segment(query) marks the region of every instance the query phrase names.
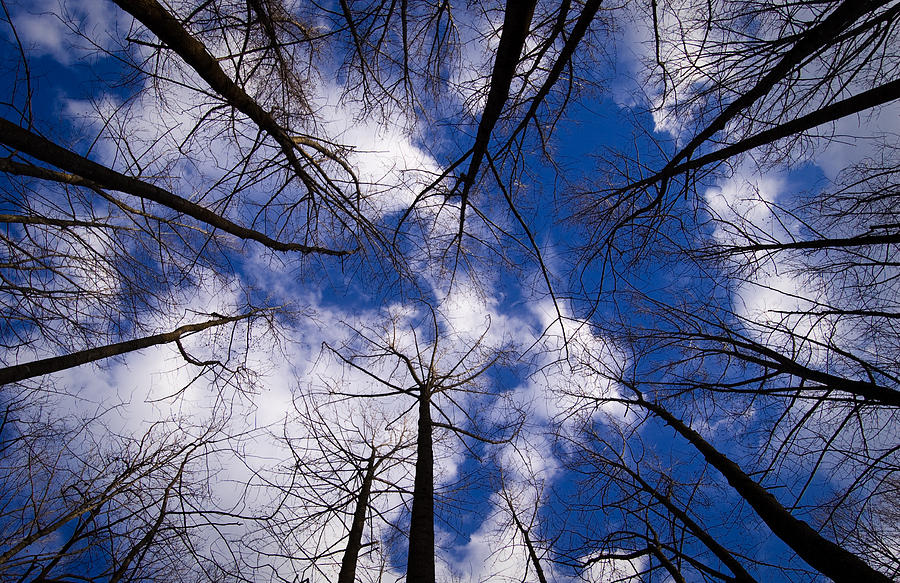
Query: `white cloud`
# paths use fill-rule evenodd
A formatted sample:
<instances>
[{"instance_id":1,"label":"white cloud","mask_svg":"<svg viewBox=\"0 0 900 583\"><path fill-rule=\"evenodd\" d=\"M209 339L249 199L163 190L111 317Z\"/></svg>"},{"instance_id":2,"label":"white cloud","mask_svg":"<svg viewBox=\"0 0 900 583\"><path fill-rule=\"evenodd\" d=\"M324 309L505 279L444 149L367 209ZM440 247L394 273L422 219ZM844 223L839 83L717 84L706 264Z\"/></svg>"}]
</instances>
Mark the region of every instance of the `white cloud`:
<instances>
[{"instance_id":1,"label":"white cloud","mask_svg":"<svg viewBox=\"0 0 900 583\"><path fill-rule=\"evenodd\" d=\"M104 0L30 0L27 7L12 11L12 18L19 36L27 49L40 56L50 56L65 66L96 56L97 49L110 50L114 48L112 31L118 26L125 27L125 21L131 19L119 9L114 7ZM78 36L72 31L78 31Z\"/></svg>"},{"instance_id":2,"label":"white cloud","mask_svg":"<svg viewBox=\"0 0 900 583\"><path fill-rule=\"evenodd\" d=\"M591 331L591 324L572 317L563 309L561 322L551 302L533 303L532 310L540 318L544 332L531 351L536 355L536 371L520 390L521 398L533 402L534 410L542 420L554 420L571 429L591 420L618 421L622 422L632 418L628 408L613 400L622 397L615 379L628 367L628 357L622 350Z\"/></svg>"},{"instance_id":3,"label":"white cloud","mask_svg":"<svg viewBox=\"0 0 900 583\"><path fill-rule=\"evenodd\" d=\"M784 180L777 176L760 177L753 171L738 172L731 177L721 181L715 186L708 188L704 194L704 201L709 212L715 222L713 237L719 245L746 245L749 238L760 238L766 240L780 239L791 233L786 229L794 224L794 219L784 223L782 218L776 215L774 206L785 185Z\"/></svg>"},{"instance_id":4,"label":"white cloud","mask_svg":"<svg viewBox=\"0 0 900 583\"><path fill-rule=\"evenodd\" d=\"M330 83L323 83L318 95L314 98L317 115L322 121L321 128L328 140L338 144L352 144L347 160L357 171L365 200L366 215L373 221L377 221L386 215L406 210L411 206L421 188L435 180L443 170L432 157L414 143L416 133L412 120L397 116L388 123L364 114L362 106L343 96L343 89Z\"/></svg>"},{"instance_id":5,"label":"white cloud","mask_svg":"<svg viewBox=\"0 0 900 583\"><path fill-rule=\"evenodd\" d=\"M882 145L879 137L900 135L900 102L894 101L885 105L860 115L843 117L834 124L834 138L821 140L811 155L811 161L821 168L829 180L834 180L846 168L867 158L878 160L881 156Z\"/></svg>"},{"instance_id":6,"label":"white cloud","mask_svg":"<svg viewBox=\"0 0 900 583\"><path fill-rule=\"evenodd\" d=\"M827 289L823 281L788 252L773 254L761 251L747 255L739 254L736 260L744 262L750 257L751 263L741 263L740 273L732 280L732 304L735 314L742 319L757 341L779 348L793 347L799 357L818 361L826 355L816 344L825 340L834 326L830 318L805 318L800 315L814 309L816 305L828 305ZM779 177L757 178L754 173L737 172L733 177L706 191L704 196L708 211L715 220L714 240L721 245L745 245L757 241L767 243L792 240L800 235L797 219L783 212L778 202L785 184Z\"/></svg>"},{"instance_id":7,"label":"white cloud","mask_svg":"<svg viewBox=\"0 0 900 583\"><path fill-rule=\"evenodd\" d=\"M620 583L635 582L639 580L639 574L646 569L648 560L646 555L631 559L606 559L593 562L584 573L584 578L590 583ZM625 554L620 551L613 550L606 554ZM582 563L590 560L591 556L582 557Z\"/></svg>"}]
</instances>

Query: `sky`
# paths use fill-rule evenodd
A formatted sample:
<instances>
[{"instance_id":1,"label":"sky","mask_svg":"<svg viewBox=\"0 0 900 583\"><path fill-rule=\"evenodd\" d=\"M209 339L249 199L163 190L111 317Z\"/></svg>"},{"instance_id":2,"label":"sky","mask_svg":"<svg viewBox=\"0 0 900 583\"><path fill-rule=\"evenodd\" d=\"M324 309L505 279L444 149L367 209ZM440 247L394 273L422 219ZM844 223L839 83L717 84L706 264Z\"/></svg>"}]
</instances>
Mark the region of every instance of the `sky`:
<instances>
[{"instance_id":1,"label":"sky","mask_svg":"<svg viewBox=\"0 0 900 583\"><path fill-rule=\"evenodd\" d=\"M319 140L309 167L334 179L315 207L296 181L286 186L276 147L247 118L216 107L204 81L172 55L157 56L154 37L107 0L3 0L1 115L104 165L141 177L273 237L353 252L343 257L276 252L180 217L150 240L145 230L156 219L117 206L97 193L3 177L0 213L34 212L108 219L119 227L113 232L84 228L23 239L21 227L7 227L7 239L55 250L56 273L40 283L89 291L78 301L29 300L5 289L2 361L6 366L258 308L254 318L111 359L6 387L5 402L22 401L21 425L43 423L69 436L64 444L35 443L43 458L55 452L68 471L31 479L52 489L123 447L192 445L189 472L200 504L230 514L219 523L192 516L198 555L221 565L241 564L252 580L334 580L339 554L310 561L302 553L335 551L346 533L344 519L321 510L345 502L355 480L354 457L393 452L383 465L366 539L377 542L360 565L370 579L403 577L416 422L413 397L393 389L413 382L399 354L455 379L485 368L486 372L437 397L442 420L493 443L442 430L435 431L436 533L439 581L537 580L511 513L527 521L549 578L558 581L673 581L661 568L646 576L648 557L591 559L597 552L616 553L614 533L643 510L628 507L628 493L602 477L624 459L670 487L725 545L760 563L754 570L761 581L805 580L805 564L777 540L691 447L668 428L615 399L632 396L622 380L641 377L656 385L685 372L676 350L641 344L640 334L657 326L672 331L699 314L738 327L736 335L779 348L803 338L796 350L811 367L831 367L833 337L882 357L868 332L836 318L804 316L818 307L853 302L827 270L812 272L802 254L761 254L746 264L696 262L677 249L789 240L816 232L850 236L858 226L850 220L822 226L804 201L837 185L848 167L880 157L890 164L900 120L897 101L829 125L777 151L754 151L665 204L672 221L623 232L614 255L600 253L602 195L615 181L658 167L689 140L704 117L702 91L729 75L754 75L710 58L701 36L674 34L678 22L701 16L691 2L660 3L658 49L644 3L607 6L579 48L569 102L553 124L564 96L557 89L510 151L502 147L563 47L559 39L539 58L537 38L551 29L558 4L539 1L507 109L490 145L504 189L486 172L471 196L461 243L453 179L464 171L484 105L503 20L502 6L473 4L452 9L457 48L426 82L421 61L429 46L415 46L412 88L363 84L351 67L338 4L286 3L299 29L318 40L318 52L294 48L302 99L280 100L277 74L263 66L246 80L247 91L292 123L298 140ZM816 502L841 491L861 473L851 453L867 437L879 452L897 443L891 409L872 413L865 431L846 430L841 411L799 407L779 416L779 406L735 396L676 401L683 419L722 450L751 465L784 490L780 499L806 521L821 520ZM246 41L237 29L203 30L207 48L233 78L251 68L232 57ZM882 62L845 81L840 96L864 89L896 72L896 55L881 46ZM891 267L870 289L878 305L896 305ZM746 125L732 124L716 135L717 145L745 138ZM171 218L174 214L124 195L119 199L148 214ZM778 17L751 23L760 37L777 35ZM9 467L20 467L27 453L4 447ZM663 79L649 64L663 58L674 73ZM70 524L38 544L61 546ZM797 116L827 92L812 87ZM833 429L834 453L814 454ZM894 554L900 547L897 531L882 535ZM803 71L812 80L827 54ZM41 327L15 317L35 313ZM190 2L172 2L182 16ZM373 66L400 67L384 58Z\"/></svg>"}]
</instances>

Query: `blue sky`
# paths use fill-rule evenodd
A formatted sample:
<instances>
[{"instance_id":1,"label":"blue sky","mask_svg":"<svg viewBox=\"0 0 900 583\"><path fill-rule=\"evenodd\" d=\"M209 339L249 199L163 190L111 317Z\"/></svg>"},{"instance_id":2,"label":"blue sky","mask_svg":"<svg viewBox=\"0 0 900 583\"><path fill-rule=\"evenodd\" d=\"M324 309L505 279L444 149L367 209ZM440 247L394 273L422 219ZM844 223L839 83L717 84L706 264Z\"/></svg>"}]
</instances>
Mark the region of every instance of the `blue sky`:
<instances>
[{"instance_id":1,"label":"blue sky","mask_svg":"<svg viewBox=\"0 0 900 583\"><path fill-rule=\"evenodd\" d=\"M273 251L137 198L3 175L0 212L109 220L116 229L83 227L31 236L21 224L6 226L6 252L53 248L42 285L81 293L56 305L3 289L5 366L164 331L222 314L260 310L252 319L185 337L181 348L170 343L5 387L4 400L25 402L21 419L41 420L71 436L60 457L72 468L144 437L157 448L197 442L189 467L198 508L234 515L216 525L199 515L191 525L200 564L245 570L249 580L334 580L347 514L319 511L351 500L359 461L373 448L386 455L366 532L365 580L396 580L404 571L416 421L413 397L393 389L413 382L402 357L449 376L486 368L486 372L436 397L433 416L469 435L435 428L436 536L439 580L537 580L514 516L528 524L545 571L554 581L675 581L653 556L594 559L634 551L635 531L681 542L681 553L726 571L696 537L679 535L658 504L617 471L613 454L676 500L761 581L804 581L818 576L773 534L693 447L639 407L626 405L629 381L666 402L674 413L775 493L794 514L860 554L861 543L843 531L857 509L886 547L878 561L898 557L900 536L877 512L892 503L883 486L896 478L896 421L892 407L815 406L733 391L684 391L679 383L739 383L759 373L755 365L721 356L703 334L709 332L788 352L811 368L860 380L873 368L894 391L894 329L820 314L824 308L863 305L890 311L896 306L895 247L875 248L884 270L872 275L864 254L842 269L842 255L736 254L715 262L696 253L752 243L854 235L873 217L888 224L892 210L832 218L816 197L839 189L850 167L876 160L895 169L899 112L896 101L815 129L798 141L752 151L678 192L675 180L658 223L628 223L609 241L611 188L664 165L718 110L765 65L739 52L719 62L696 31L676 27L699 13L689 2L660 3L660 56L674 71L662 84L648 5L633 3L603 9L576 53L570 99L561 112L568 71L527 128L518 150L501 149L564 45L559 38L532 69L539 39L551 29L558 3L539 2L503 117L494 131L481 176L471 194L460 242L458 184L485 102L504 12L498 4L453 7L457 49L426 82L423 52L412 54L412 91L357 83L338 4L287 3L295 26L318 40L318 51L292 46L300 90L280 102L277 76L265 63L243 83L248 93L282 118L320 190L310 199L300 180L289 180L279 148L248 119L222 104L201 77L168 51L156 54L155 37L106 0L38 0L3 4L1 115L103 165L152 183L278 240L351 251L346 257ZM872 59L850 57L834 88L814 84L833 56L827 51L798 68L795 102L787 82L701 146L700 155L776 124L778 106L794 116L892 79L898 70L889 32ZM797 14L766 13L740 30L710 32L711 42L752 43L747 31L770 39L816 15L807 7ZM246 40L236 29L203 29L204 8L192 27L230 76L253 68L234 56ZM58 549L74 527L72 522L39 544ZM774 387L797 379L775 375L746 386ZM705 575L688 561L678 561L688 581ZM398 61L383 61L385 80L394 81ZM848 494L826 522L828 500ZM643 195L631 193L621 208L640 207ZM47 475L34 481L54 486L67 478ZM105 570L104 557L76 568ZM14 468L23 453L4 450ZM8 261L9 278L27 277ZM866 464L887 451L876 470Z\"/></svg>"}]
</instances>

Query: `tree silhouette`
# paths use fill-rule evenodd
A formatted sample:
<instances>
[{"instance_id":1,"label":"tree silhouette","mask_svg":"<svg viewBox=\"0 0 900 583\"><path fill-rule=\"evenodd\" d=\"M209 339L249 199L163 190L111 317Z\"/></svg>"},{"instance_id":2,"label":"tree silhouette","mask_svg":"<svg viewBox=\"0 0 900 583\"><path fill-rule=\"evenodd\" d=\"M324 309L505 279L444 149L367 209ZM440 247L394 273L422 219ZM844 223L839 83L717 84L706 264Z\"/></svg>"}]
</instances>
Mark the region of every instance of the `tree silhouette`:
<instances>
[{"instance_id":1,"label":"tree silhouette","mask_svg":"<svg viewBox=\"0 0 900 583\"><path fill-rule=\"evenodd\" d=\"M774 3L766 0L603 2L595 0L453 3L447 1L123 0L0 0L0 495L0 577L21 583L93 581L434 581L448 579L680 581L886 581L899 576L897 541L900 380L897 102L900 97L900 4L895 0Z\"/></svg>"}]
</instances>

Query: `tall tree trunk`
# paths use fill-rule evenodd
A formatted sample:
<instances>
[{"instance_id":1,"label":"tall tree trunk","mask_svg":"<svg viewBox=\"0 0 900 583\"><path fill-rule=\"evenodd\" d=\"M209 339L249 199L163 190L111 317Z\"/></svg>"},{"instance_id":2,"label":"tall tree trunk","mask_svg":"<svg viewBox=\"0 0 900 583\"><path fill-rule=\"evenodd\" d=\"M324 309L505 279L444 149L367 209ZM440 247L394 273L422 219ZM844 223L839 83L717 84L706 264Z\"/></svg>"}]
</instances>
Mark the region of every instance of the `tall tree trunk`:
<instances>
[{"instance_id":1,"label":"tall tree trunk","mask_svg":"<svg viewBox=\"0 0 900 583\"><path fill-rule=\"evenodd\" d=\"M435 583L434 539L434 507L432 423L430 412L430 390L426 387L422 387L419 396L419 413L417 443L417 456L409 540L408 561L406 583Z\"/></svg>"},{"instance_id":2,"label":"tall tree trunk","mask_svg":"<svg viewBox=\"0 0 900 583\"><path fill-rule=\"evenodd\" d=\"M519 519L515 508L508 494L505 498L512 518L517 529L523 538L528 552L529 558L535 570L539 583L548 583L538 555L530 536L530 529L525 527Z\"/></svg>"},{"instance_id":3,"label":"tall tree trunk","mask_svg":"<svg viewBox=\"0 0 900 583\"><path fill-rule=\"evenodd\" d=\"M224 317L193 324L184 325L170 332L153 335L80 351L61 356L47 358L22 364L14 365L0 369L0 385L17 382L35 377L49 374L149 347L178 341L184 335L248 318L253 313L230 317Z\"/></svg>"},{"instance_id":4,"label":"tall tree trunk","mask_svg":"<svg viewBox=\"0 0 900 583\"><path fill-rule=\"evenodd\" d=\"M857 556L822 536L805 522L795 517L767 490L749 476L735 463L717 450L696 432L659 405L642 400L637 402L667 423L699 450L710 464L723 474L729 483L757 513L775 534L811 566L837 583L858 583L862 581L887 583L891 581L887 576L875 570Z\"/></svg>"},{"instance_id":5,"label":"tall tree trunk","mask_svg":"<svg viewBox=\"0 0 900 583\"><path fill-rule=\"evenodd\" d=\"M346 548L342 560L341 568L338 579L338 583L354 583L358 558L361 547L362 536L365 524L366 513L373 480L375 472L375 463L376 451L373 446L363 478L349 534Z\"/></svg>"},{"instance_id":6,"label":"tall tree trunk","mask_svg":"<svg viewBox=\"0 0 900 583\"><path fill-rule=\"evenodd\" d=\"M304 184L311 195L319 193L320 189L304 167L295 150L295 144L287 132L272 115L229 76L203 43L192 35L173 14L155 0L113 0L121 8L143 24L169 48L175 52L206 81L213 90L217 93L232 107L243 113L277 142L294 171ZM309 146L314 144L311 140Z\"/></svg>"},{"instance_id":7,"label":"tall tree trunk","mask_svg":"<svg viewBox=\"0 0 900 583\"><path fill-rule=\"evenodd\" d=\"M44 180L121 192L162 205L242 239L254 240L276 251L297 251L303 253L318 253L341 256L349 253L289 242L278 241L259 231L239 225L224 216L214 212L205 207L148 182L121 173L79 155L5 119L0 118L0 143L61 169L70 174L60 173L47 168L22 164L6 160L0 163L0 171L12 174L32 176Z\"/></svg>"},{"instance_id":8,"label":"tall tree trunk","mask_svg":"<svg viewBox=\"0 0 900 583\"><path fill-rule=\"evenodd\" d=\"M464 177L460 206L459 235L462 236L468 194L475 181L479 168L488 148L492 132L502 113L504 105L508 99L511 84L525 44L536 4L536 0L507 0L504 17L504 23L492 72L490 88L479 124L468 170Z\"/></svg>"},{"instance_id":9,"label":"tall tree trunk","mask_svg":"<svg viewBox=\"0 0 900 583\"><path fill-rule=\"evenodd\" d=\"M703 527L692 519L688 513L677 506L669 496L664 495L643 479L638 473L627 466L623 461L615 465L628 473L640 486L643 490L649 493L658 501L695 536L714 553L717 558L732 572L736 583L758 583L737 560L732 553L719 544Z\"/></svg>"}]
</instances>

